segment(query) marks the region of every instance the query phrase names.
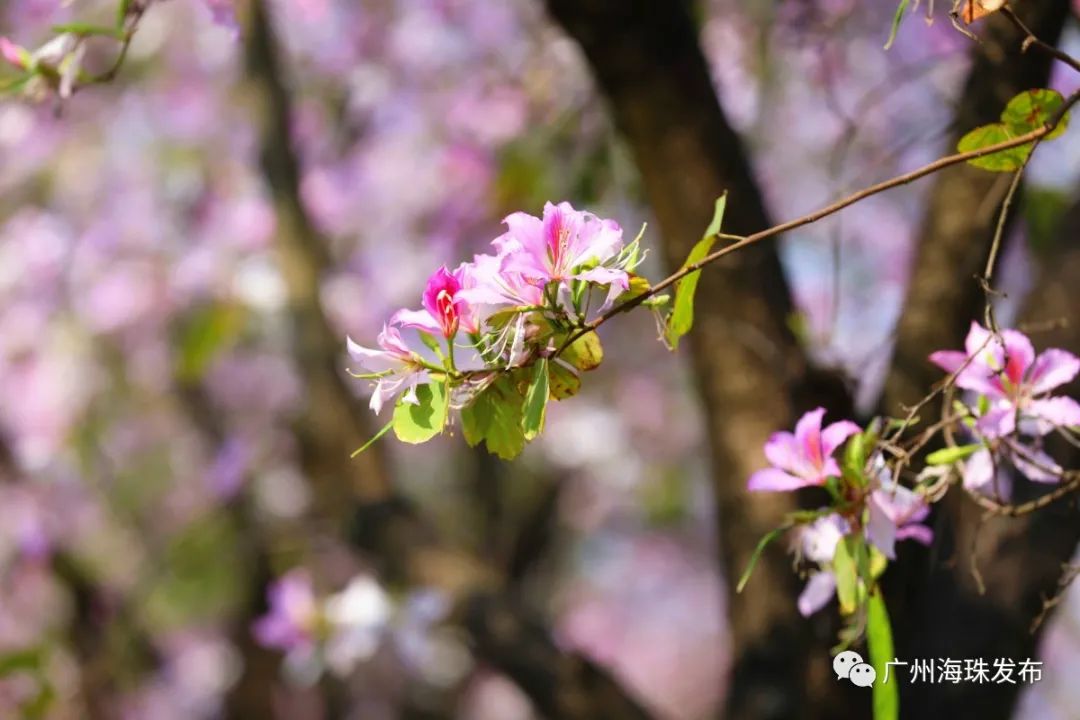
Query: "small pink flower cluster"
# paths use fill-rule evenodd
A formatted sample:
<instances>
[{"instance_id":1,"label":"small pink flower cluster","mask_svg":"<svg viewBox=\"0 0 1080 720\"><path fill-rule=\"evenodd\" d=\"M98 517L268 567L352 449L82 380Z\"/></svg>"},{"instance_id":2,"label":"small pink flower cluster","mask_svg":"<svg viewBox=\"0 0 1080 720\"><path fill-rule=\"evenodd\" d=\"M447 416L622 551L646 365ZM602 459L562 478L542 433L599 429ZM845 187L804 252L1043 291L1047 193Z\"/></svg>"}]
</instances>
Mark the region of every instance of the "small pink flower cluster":
<instances>
[{"instance_id":1,"label":"small pink flower cluster","mask_svg":"<svg viewBox=\"0 0 1080 720\"><path fill-rule=\"evenodd\" d=\"M420 309L402 309L393 314L377 338L377 348L368 348L348 339L348 351L366 373L356 375L376 382L370 405L377 414L388 401L401 394L401 402L417 404L417 387L430 381L433 371L442 377L459 378L462 372L494 371L526 365L534 358L552 354L559 332L581 327L590 311L595 289L604 293L596 312L602 312L630 287L630 272L638 261L637 240L624 247L621 227L616 222L574 209L569 203L547 204L541 218L518 212L506 217L507 232L494 240L495 254L482 254L452 270L442 266L431 275L422 296ZM402 330L415 329L424 347L410 345ZM463 350L469 354L460 359L456 350Z\"/></svg>"},{"instance_id":2,"label":"small pink flower cluster","mask_svg":"<svg viewBox=\"0 0 1080 720\"><path fill-rule=\"evenodd\" d=\"M1052 432L1073 433L1080 425L1080 403L1069 397L1051 395L1052 391L1072 381L1080 371L1080 358L1061 349L1049 349L1037 355L1029 338L1013 329L996 334L973 322L962 351L933 352L929 360L951 374L953 385L972 394L972 405L961 405L956 431L969 434L974 443L958 448L942 462L960 467L966 489L993 494L1003 501L1009 496L1010 474L1002 471L1006 464L1035 482L1060 482L1064 471L1042 447L1043 438ZM895 541L909 538L928 545L934 536L924 522L930 512L925 493L901 486L879 448L863 447L858 454L862 467L841 466L834 454L856 435L874 441L874 432L867 433L847 419L821 427L826 410L820 407L803 415L793 432L774 433L763 449L771 466L753 473L747 484L750 491L787 491L816 486L828 489L834 503L801 522L795 551L812 566L809 581L799 600L799 611L806 616L823 607L837 591L836 558L839 542L856 538L874 548L880 558L895 559ZM949 468L929 468L918 479L941 477Z\"/></svg>"}]
</instances>

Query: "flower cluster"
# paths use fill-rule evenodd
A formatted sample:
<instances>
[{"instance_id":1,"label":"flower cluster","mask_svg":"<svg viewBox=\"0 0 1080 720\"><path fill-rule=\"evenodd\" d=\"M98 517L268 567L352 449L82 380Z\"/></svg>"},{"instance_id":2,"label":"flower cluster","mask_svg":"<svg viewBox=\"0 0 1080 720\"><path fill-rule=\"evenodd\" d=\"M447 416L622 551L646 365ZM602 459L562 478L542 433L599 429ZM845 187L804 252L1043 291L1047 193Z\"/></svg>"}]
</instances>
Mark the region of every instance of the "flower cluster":
<instances>
[{"instance_id":1,"label":"flower cluster","mask_svg":"<svg viewBox=\"0 0 1080 720\"><path fill-rule=\"evenodd\" d=\"M377 413L395 397L397 409L391 422L397 436L407 442L425 442L443 429L450 408L478 408L462 419L466 438L472 445L486 439L489 450L505 457L520 451L520 439L529 439L541 429L547 396L561 399L574 393L579 383L578 372L596 367L603 356L598 338L586 325L591 316L604 311L633 288L649 287L632 272L640 260L638 239L625 246L620 225L563 203L546 205L541 218L518 212L505 218L506 232L493 241L494 254L481 254L452 270L442 266L429 277L418 309L402 309L392 314L377 338L377 347L366 347L348 339L348 351L364 372L353 375L374 381L370 407ZM506 438L506 422L501 422L495 434L487 432L491 412L503 412L520 427L521 437ZM523 406L530 400L533 413Z\"/></svg>"},{"instance_id":2,"label":"flower cluster","mask_svg":"<svg viewBox=\"0 0 1080 720\"><path fill-rule=\"evenodd\" d=\"M816 486L827 492L831 502L819 510L794 514L787 524L797 526L795 552L809 572L808 582L797 603L801 614L810 615L838 594L842 611L850 616L864 603L888 561L895 558L895 542L909 538L928 545L934 536L924 522L929 514L929 502L945 489L953 468L959 468L968 491L995 494L1000 501L1009 496L1010 474L1002 471L1005 463L1035 482L1060 482L1065 472L1043 448L1043 438L1055 431L1069 436L1080 424L1080 404L1072 398L1050 394L1080 374L1080 358L1061 349L1048 349L1037 355L1029 338L1014 329L994 333L973 322L962 351L933 352L929 360L950 373L950 384L970 394L967 402L955 402L940 425L971 437L971 444L946 448L926 456L927 468L915 476L913 488L900 484L899 473L936 433L936 429L906 448L897 435L914 420L892 421L899 431L886 439L879 436L881 423L877 420L864 430L848 419L823 426L824 408L812 410L799 419L794 432L776 432L763 447L770 466L752 474L747 484L750 491L789 491Z\"/></svg>"},{"instance_id":3,"label":"flower cluster","mask_svg":"<svg viewBox=\"0 0 1080 720\"><path fill-rule=\"evenodd\" d=\"M880 453L867 457L865 441L874 435L872 431L865 432L855 423L845 420L822 427L826 409L818 408L805 414L797 423L794 433L776 432L765 445L764 452L772 467L755 472L748 481L750 491L785 491L817 486L827 489L833 497L833 506L813 513L815 519L801 527L795 551L814 568L799 600L799 611L808 616L823 607L837 590L837 578L833 568L838 546L845 537L860 538L858 548L865 548L862 537L880 558L895 558L896 540L913 539L928 545L932 538L932 531L922 523L929 513L928 503L918 493L898 483ZM853 438L860 439L859 449L846 456L843 469L834 454Z\"/></svg>"},{"instance_id":4,"label":"flower cluster","mask_svg":"<svg viewBox=\"0 0 1080 720\"><path fill-rule=\"evenodd\" d=\"M1069 432L1069 428L1080 428L1080 403L1070 397L1050 395L1052 391L1072 381L1080 371L1080 358L1064 350L1051 348L1037 355L1029 338L1016 330L1003 330L998 335L973 322L966 339L964 351L939 351L930 356L931 361L953 376L955 386L971 393L972 403L957 406L966 417L965 427L976 441L965 448L970 452L963 469L964 486L969 489L1006 498L1010 495L1010 475L1001 471L1006 463L1035 482L1056 483L1061 479L1062 469L1042 448L1043 438L1054 431Z\"/></svg>"},{"instance_id":5,"label":"flower cluster","mask_svg":"<svg viewBox=\"0 0 1080 720\"><path fill-rule=\"evenodd\" d=\"M349 674L357 664L371 657L378 648L392 611L390 599L375 580L367 576L357 576L340 592L320 600L316 594L309 574L300 568L286 574L271 586L268 592L269 611L255 622L253 632L260 645L285 652L288 666L299 677L317 677L324 666L339 677Z\"/></svg>"}]
</instances>

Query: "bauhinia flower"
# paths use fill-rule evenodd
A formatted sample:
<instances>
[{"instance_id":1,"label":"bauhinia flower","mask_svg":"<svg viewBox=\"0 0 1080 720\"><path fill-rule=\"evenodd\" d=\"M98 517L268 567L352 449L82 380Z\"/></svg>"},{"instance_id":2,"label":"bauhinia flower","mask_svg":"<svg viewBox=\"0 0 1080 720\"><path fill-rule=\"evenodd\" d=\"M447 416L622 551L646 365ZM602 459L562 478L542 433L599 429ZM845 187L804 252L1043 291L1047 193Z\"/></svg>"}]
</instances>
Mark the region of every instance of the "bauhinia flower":
<instances>
[{"instance_id":1,"label":"bauhinia flower","mask_svg":"<svg viewBox=\"0 0 1080 720\"><path fill-rule=\"evenodd\" d=\"M563 284L578 280L612 286L612 291L623 291L629 287L629 277L626 271L618 268L604 267L604 263L617 258L623 244L621 227L613 220L601 219L590 213L576 210L566 201L555 205L549 202L545 206L542 219L520 212L509 215L505 220L509 230L494 242L503 258L502 271L519 273L522 277L535 281L542 287L553 281Z\"/></svg>"},{"instance_id":2,"label":"bauhinia flower","mask_svg":"<svg viewBox=\"0 0 1080 720\"><path fill-rule=\"evenodd\" d=\"M787 491L803 487L824 485L829 476L839 476L841 471L833 454L847 438L860 432L860 427L849 421L838 421L822 429L822 421L825 414L825 408L818 408L805 414L797 423L795 433L781 432L773 434L765 445L764 452L772 467L755 472L748 481L748 489L752 491Z\"/></svg>"},{"instance_id":3,"label":"bauhinia flower","mask_svg":"<svg viewBox=\"0 0 1080 720\"><path fill-rule=\"evenodd\" d=\"M422 296L422 309L418 310L403 309L392 315L390 322L416 328L449 339L457 334L459 327L463 327L469 334L479 332L479 325L470 305L466 298L460 295L463 286L462 280L467 268L463 265L453 272L443 266L430 276Z\"/></svg>"},{"instance_id":4,"label":"bauhinia flower","mask_svg":"<svg viewBox=\"0 0 1080 720\"><path fill-rule=\"evenodd\" d=\"M956 373L956 386L983 395L990 403L988 411L979 418L976 428L984 436L993 438L1011 434L1019 429L1023 434L1041 436L1056 428L1080 426L1080 404L1070 397L1046 397L1052 390L1071 381L1080 371L1080 358L1064 350L1052 348L1036 355L1030 339L1016 330L1003 330L999 337L974 322L966 338L964 351L937 351L929 359L948 373Z\"/></svg>"},{"instance_id":5,"label":"bauhinia flower","mask_svg":"<svg viewBox=\"0 0 1080 720\"><path fill-rule=\"evenodd\" d=\"M422 358L407 346L402 337L398 328L392 324L385 325L377 339L378 349L370 349L355 343L351 338L347 338L348 353L377 381L370 402L371 408L377 415L387 400L404 391L402 402L418 404L416 393L417 385L428 382L428 374L422 363Z\"/></svg>"},{"instance_id":6,"label":"bauhinia flower","mask_svg":"<svg viewBox=\"0 0 1080 720\"><path fill-rule=\"evenodd\" d=\"M800 527L797 536L797 550L803 558L818 565L818 570L810 574L808 582L798 599L798 609L804 617L808 616L821 609L834 596L836 589L836 578L831 568L837 546L843 537L850 531L850 527L845 519L838 514L834 513L817 519L812 523Z\"/></svg>"},{"instance_id":7,"label":"bauhinia flower","mask_svg":"<svg viewBox=\"0 0 1080 720\"><path fill-rule=\"evenodd\" d=\"M866 526L867 539L890 559L895 559L895 544L897 540L912 539L926 545L930 544L933 538L933 531L923 523L929 514L929 508L924 497L894 481L890 476L888 469L884 469L877 481L878 485L870 494L867 501L869 519Z\"/></svg>"},{"instance_id":8,"label":"bauhinia flower","mask_svg":"<svg viewBox=\"0 0 1080 720\"><path fill-rule=\"evenodd\" d=\"M1009 501L1012 495L1012 476L1005 468L1006 461L1030 480L1042 483L1055 483L1060 482L1063 470L1053 458L1041 450L1019 442L992 441L992 448L984 446L971 455L964 464L962 473L964 488Z\"/></svg>"}]
</instances>

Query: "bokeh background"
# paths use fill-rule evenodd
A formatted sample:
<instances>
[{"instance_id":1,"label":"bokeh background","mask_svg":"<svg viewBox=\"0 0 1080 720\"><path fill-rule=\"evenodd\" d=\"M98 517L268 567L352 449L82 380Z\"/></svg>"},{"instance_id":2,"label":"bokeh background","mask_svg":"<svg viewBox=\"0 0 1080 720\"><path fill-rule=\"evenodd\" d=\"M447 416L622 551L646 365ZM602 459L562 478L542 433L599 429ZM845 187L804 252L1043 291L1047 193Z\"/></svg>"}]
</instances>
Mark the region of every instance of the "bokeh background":
<instances>
[{"instance_id":1,"label":"bokeh background","mask_svg":"<svg viewBox=\"0 0 1080 720\"><path fill-rule=\"evenodd\" d=\"M365 384L346 377L345 335L369 344L393 309L416 306L427 274L485 249L507 213L563 199L619 222L630 236L645 222L646 274L657 280L671 268L646 171L580 46L539 0L268 0L259 20L247 2L162 0L149 6L119 77L62 102L0 102L0 718L461 718L471 720L625 716L545 707L543 697L586 662L652 717L688 720L722 716L740 650L728 612L728 577L715 487L744 482L716 465L714 425L743 423L737 407L716 406L690 350L666 351L648 312L631 313L603 327L606 363L587 378L581 395L551 408L547 432L512 464L469 449L456 433L418 449L387 438L355 462L347 456L383 424L367 411ZM910 16L890 51L882 50L895 5L844 0L711 0L669 5L692 21L713 87L750 163L769 217L784 220L949 152L980 50L938 10L933 25ZM902 312L936 186L929 180L889 192L783 238L777 249L794 304L783 323L812 363L840 378L863 418L880 407ZM1038 248L1077 247L1080 133L1071 132L1035 156L1000 271L1002 318L1019 317L1052 261ZM267 588L297 568L322 598L366 577L381 599L362 616L368 631L338 672L255 642L251 623L267 612ZM1060 605L1039 645L1045 678L1020 699L1018 717L1075 719L1080 705L1080 591ZM49 38L50 25L115 12L104 0L9 0L0 7L0 33L32 48ZM1030 0L1031 5L1064 7L1054 23L1062 47L1080 55L1077 5ZM1055 65L1041 84L1072 92L1080 78ZM767 711L760 702L730 717L780 717ZM510 635L478 630L507 614ZM836 636L819 622L811 626L822 649ZM86 60L100 65L113 50L103 43ZM629 32L616 24L586 28L595 35ZM986 206L965 208L967 216L993 215L990 192ZM542 652L511 632L542 635ZM383 534L386 516L408 520ZM786 590L762 587L787 605Z\"/></svg>"}]
</instances>

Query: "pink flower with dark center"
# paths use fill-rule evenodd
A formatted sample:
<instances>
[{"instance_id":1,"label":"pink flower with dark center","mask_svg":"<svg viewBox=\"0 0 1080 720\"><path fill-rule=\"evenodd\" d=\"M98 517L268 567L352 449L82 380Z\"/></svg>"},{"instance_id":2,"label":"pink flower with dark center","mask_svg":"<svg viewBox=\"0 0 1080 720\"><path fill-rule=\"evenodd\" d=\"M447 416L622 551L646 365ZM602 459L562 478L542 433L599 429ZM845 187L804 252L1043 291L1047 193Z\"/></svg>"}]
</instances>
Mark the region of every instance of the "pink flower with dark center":
<instances>
[{"instance_id":1,"label":"pink flower with dark center","mask_svg":"<svg viewBox=\"0 0 1080 720\"><path fill-rule=\"evenodd\" d=\"M470 333L479 332L479 325L469 302L459 294L463 288L462 280L467 268L463 265L452 273L443 265L429 278L422 297L422 310L413 310L403 309L393 315L390 322L416 328L449 339L455 336L460 326Z\"/></svg>"},{"instance_id":2,"label":"pink flower with dark center","mask_svg":"<svg viewBox=\"0 0 1080 720\"><path fill-rule=\"evenodd\" d=\"M948 373L957 373L955 382L958 387L978 393L990 400L990 409L976 422L978 431L988 437L999 437L1019 430L1024 434L1042 436L1057 427L1080 426L1080 403L1069 397L1047 397L1050 391L1071 381L1080 371L1080 358L1064 350L1053 348L1045 350L1037 356L1028 337L1014 330L1003 330L998 337L974 321L966 338L964 351L937 351L929 359Z\"/></svg>"},{"instance_id":3,"label":"pink flower with dark center","mask_svg":"<svg viewBox=\"0 0 1080 720\"><path fill-rule=\"evenodd\" d=\"M755 472L749 479L748 489L752 491L786 491L808 486L823 486L829 476L840 476L840 468L832 455L849 437L860 432L860 427L849 421L834 422L823 430L821 426L825 408L818 408L805 414L798 422L794 433L780 432L773 434L765 445L764 452L772 467Z\"/></svg>"},{"instance_id":4,"label":"pink flower with dark center","mask_svg":"<svg viewBox=\"0 0 1080 720\"><path fill-rule=\"evenodd\" d=\"M512 214L504 220L509 230L494 242L503 258L502 270L509 272L515 272L543 286L552 281L563 283L578 280L612 286L612 291L628 289L629 276L624 270L602 266L617 256L622 248L622 230L614 220L601 219L590 213L576 210L566 201L556 205L548 202L545 206L542 219L520 212Z\"/></svg>"}]
</instances>

